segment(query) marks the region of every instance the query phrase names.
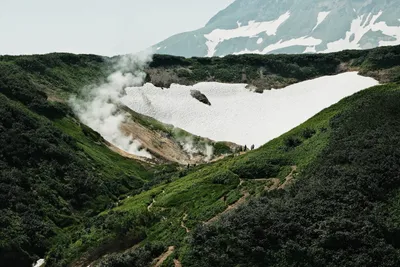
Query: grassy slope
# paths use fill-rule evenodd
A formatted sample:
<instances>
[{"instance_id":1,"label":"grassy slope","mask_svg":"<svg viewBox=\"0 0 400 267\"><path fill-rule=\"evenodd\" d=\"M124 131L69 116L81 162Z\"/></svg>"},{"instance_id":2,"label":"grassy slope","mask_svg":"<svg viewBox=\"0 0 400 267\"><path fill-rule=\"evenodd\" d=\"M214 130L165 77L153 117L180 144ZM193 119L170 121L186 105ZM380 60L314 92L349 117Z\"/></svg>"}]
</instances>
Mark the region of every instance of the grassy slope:
<instances>
[{"instance_id":1,"label":"grassy slope","mask_svg":"<svg viewBox=\"0 0 400 267\"><path fill-rule=\"evenodd\" d=\"M79 124L67 117L54 123L42 116L35 114L19 103L10 100L0 93L0 104L3 115L0 123L1 143L1 179L0 186L2 193L2 242L0 248L0 256L3 263L14 259L9 255L15 255L21 265L30 264L34 255L41 255L50 249L54 243L52 238L64 229L80 225L86 217L95 214L108 207L118 200L118 197L141 188L145 183L153 178L153 170L141 164L124 158L112 152L101 143L96 143L96 134L85 128L91 135L86 136ZM14 217L10 222L10 213ZM18 223L20 228L15 229Z\"/></svg>"},{"instance_id":2,"label":"grassy slope","mask_svg":"<svg viewBox=\"0 0 400 267\"><path fill-rule=\"evenodd\" d=\"M153 225L147 225L146 238L142 243L156 245L161 241L165 248L174 245L177 249L164 266L173 266L172 258L180 258L187 266L263 266L270 264L274 266L287 266L299 261L301 265L328 265L334 256L343 263L350 262L355 266L373 266L383 259L387 260L387 266L392 266L399 255L397 242L389 235L399 233L398 192L400 188L397 165L400 155L394 142L398 142L398 117L400 98L400 87L396 85L386 85L372 88L356 94L323 111L305 123L258 149L239 157L229 158L213 164L193 170L183 177L174 179L136 196L123 201L119 207L100 215L105 217L121 213L152 213L155 217ZM309 227L327 222L343 224L346 219L362 222L357 228L370 224L371 241L364 240L361 233L354 234L349 242L361 242L358 250L349 249L345 244L334 240L338 230L331 230L332 248L313 255L301 257L295 249L289 250L285 246L311 246L324 236L308 237L296 237L287 223L288 218L301 227ZM265 182L251 180L255 178L286 177L292 165L297 165L297 184L286 193L277 189L269 193L264 190ZM214 224L201 226L206 221L237 200L246 190L252 198L261 199ZM129 251L108 256L97 264L101 266L136 266L137 255ZM270 241L258 241L259 235L251 232L258 227L267 236L271 228L288 244L270 247ZM268 212L271 206L285 213L274 223L275 210ZM374 242L379 243L387 257L368 251L378 249ZM363 201L368 201L372 214L362 212ZM184 224L195 233L187 234L181 223L185 216ZM216 183L221 176L225 177L227 184ZM313 129L316 133L310 137L304 132ZM154 198L155 202L149 212L146 208ZM355 187L352 191L347 191L345 183ZM382 240L380 226L388 236ZM254 251L258 245L263 252L259 255ZM299 139L295 147L288 140ZM239 177L245 181L239 187ZM273 225L258 223L264 220ZM227 195L226 203L220 198ZM372 220L378 220L381 224L375 224ZM386 224L387 210L390 215ZM379 143L379 147L374 147L375 142ZM293 201L302 203L295 206ZM336 215L340 218L335 222ZM385 181L385 176L391 180ZM311 242L306 245L301 242Z\"/></svg>"},{"instance_id":3,"label":"grassy slope","mask_svg":"<svg viewBox=\"0 0 400 267\"><path fill-rule=\"evenodd\" d=\"M330 119L330 130L332 134L324 150L298 177L298 183L281 196L268 195L254 202L216 224L196 229L183 261L185 266L328 266L398 266L400 261L400 248L398 240L399 226L399 215L398 204L400 184L399 167L400 152L398 147L399 141L400 89L399 85L387 85L373 88L359 93L341 102L343 109L335 116Z\"/></svg>"},{"instance_id":4,"label":"grassy slope","mask_svg":"<svg viewBox=\"0 0 400 267\"><path fill-rule=\"evenodd\" d=\"M1 143L0 152L0 189L2 193L1 217L2 231L0 246L0 258L3 263L11 262L19 266L29 266L35 258L41 257L51 249L56 250L58 243L74 241L74 233L79 233L84 226L83 222L89 217L113 205L119 198L129 193L133 194L152 180L172 168L160 166L155 168L121 157L108 149L99 135L80 123L72 116L68 107L62 103L48 101L46 93L60 98L59 92L74 92L86 84L99 79L104 75L101 58L96 56L56 55L21 57L0 57L0 106L2 113L0 124Z\"/></svg>"},{"instance_id":5,"label":"grassy slope","mask_svg":"<svg viewBox=\"0 0 400 267\"><path fill-rule=\"evenodd\" d=\"M150 209L150 213L157 217L152 225L147 225L146 233L147 237L142 244L156 244L161 241L165 247L175 245L178 249L172 257L178 257L186 250L187 234L181 223L185 216L184 224L192 230L224 210L242 196L244 192L249 192L252 199L265 195L264 186L269 185L268 181L257 181L253 179L278 177L283 181L290 171L293 165L297 166L297 177L302 176L303 171L316 162L332 140L332 128L330 124L331 120L341 113L351 110L353 105L363 98L368 98L372 95L382 92L394 90L394 86L384 86L371 89L346 99L321 112L306 122L280 137L268 143L259 149L238 157L230 157L210 165L191 170L186 174L182 174L165 183L155 187L148 191L123 201L120 206L108 212L103 213L99 216L113 216L117 213L149 213L147 208L154 198L155 202ZM101 266L116 266L116 262L121 263L121 258L127 264L130 252L126 252L123 256L117 254L102 260ZM275 191L272 193L280 196L282 192ZM289 140L298 140L295 146ZM239 185L239 178L245 182ZM221 199L226 195L226 203ZM203 262L201 266L205 266L209 264Z\"/></svg>"}]
</instances>

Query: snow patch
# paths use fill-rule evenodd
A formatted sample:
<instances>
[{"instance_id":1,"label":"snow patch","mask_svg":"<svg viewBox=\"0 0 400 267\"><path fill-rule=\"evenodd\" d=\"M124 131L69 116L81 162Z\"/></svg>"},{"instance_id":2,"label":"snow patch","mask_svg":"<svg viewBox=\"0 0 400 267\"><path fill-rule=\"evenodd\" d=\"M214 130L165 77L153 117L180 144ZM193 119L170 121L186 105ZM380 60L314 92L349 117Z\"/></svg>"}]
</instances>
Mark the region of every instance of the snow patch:
<instances>
[{"instance_id":1,"label":"snow patch","mask_svg":"<svg viewBox=\"0 0 400 267\"><path fill-rule=\"evenodd\" d=\"M378 84L375 79L359 76L355 71L332 76L327 76L295 84L279 90L268 90L261 94L254 93L246 89L246 84L226 84L211 82L200 83L193 86L188 86L173 84L170 89L162 89L148 83L141 87L132 87L126 89L127 94L121 101L133 110L137 112L186 130L197 135L210 138L217 141L230 141L240 144L249 146L253 144L260 146L299 125L323 109L356 92ZM191 97L190 93L192 89L199 90L206 95L213 105L209 106L203 104Z\"/></svg>"},{"instance_id":2,"label":"snow patch","mask_svg":"<svg viewBox=\"0 0 400 267\"><path fill-rule=\"evenodd\" d=\"M261 33L265 32L268 36L275 35L278 29L290 16L290 12L288 11L277 19L273 21L259 22L249 21L247 26L242 26L238 22L238 28L234 29L216 29L209 33L204 35L207 40L206 43L208 50L207 56L210 57L214 56L216 51L218 44L231 39L241 37L252 37L256 36Z\"/></svg>"},{"instance_id":3,"label":"snow patch","mask_svg":"<svg viewBox=\"0 0 400 267\"><path fill-rule=\"evenodd\" d=\"M257 43L257 44L261 44L263 42L263 38L258 38Z\"/></svg>"},{"instance_id":4,"label":"snow patch","mask_svg":"<svg viewBox=\"0 0 400 267\"><path fill-rule=\"evenodd\" d=\"M40 259L34 264L31 265L34 267L41 267L45 262L45 260L44 259Z\"/></svg>"},{"instance_id":5,"label":"snow patch","mask_svg":"<svg viewBox=\"0 0 400 267\"><path fill-rule=\"evenodd\" d=\"M317 17L317 22L316 26L312 29L312 32L325 20L328 15L329 15L330 11L326 12L319 12L318 16Z\"/></svg>"},{"instance_id":6,"label":"snow patch","mask_svg":"<svg viewBox=\"0 0 400 267\"><path fill-rule=\"evenodd\" d=\"M363 24L364 15L360 16L352 21L350 30L346 33L346 37L333 42L327 44L327 49L321 52L326 53L335 52L347 49L362 49L359 43L363 36L371 30L375 32L381 31L385 35L395 38L395 41L380 41L379 46L397 45L400 44L400 26L388 26L384 21L376 22L379 17L384 13L381 10L377 15L367 14L367 18Z\"/></svg>"},{"instance_id":7,"label":"snow patch","mask_svg":"<svg viewBox=\"0 0 400 267\"><path fill-rule=\"evenodd\" d=\"M266 54L275 50L276 50L293 46L305 46L307 47L312 46L316 46L322 43L322 40L314 38L315 37L308 37L304 36L302 37L285 41L281 40L274 44L272 44L266 47L261 51L259 50L255 50L251 51L247 49L246 49L242 51L233 53L233 54L237 55L250 53L255 54Z\"/></svg>"},{"instance_id":8,"label":"snow patch","mask_svg":"<svg viewBox=\"0 0 400 267\"><path fill-rule=\"evenodd\" d=\"M316 47L314 46L309 46L307 47L306 47L305 51L302 53L316 53L317 51L316 52Z\"/></svg>"}]
</instances>

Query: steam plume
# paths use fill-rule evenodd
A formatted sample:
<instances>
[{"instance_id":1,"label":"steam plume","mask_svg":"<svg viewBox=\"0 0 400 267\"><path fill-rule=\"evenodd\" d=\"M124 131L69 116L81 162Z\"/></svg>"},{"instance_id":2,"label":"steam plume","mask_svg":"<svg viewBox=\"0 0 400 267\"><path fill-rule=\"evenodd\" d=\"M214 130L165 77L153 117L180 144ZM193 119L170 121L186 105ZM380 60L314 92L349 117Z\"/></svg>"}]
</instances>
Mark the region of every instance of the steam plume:
<instances>
[{"instance_id":1,"label":"steam plume","mask_svg":"<svg viewBox=\"0 0 400 267\"><path fill-rule=\"evenodd\" d=\"M117 147L131 154L147 158L151 158L150 153L142 148L139 140L135 140L130 136L126 136L120 129L121 125L126 119L126 114L117 109L121 99L125 94L125 88L129 87L140 86L143 82L146 75L143 68L152 60L152 54L148 51L136 55L131 55L123 56L115 65L115 72L110 75L106 80L106 82L98 86L92 86L88 87L78 96L74 96L70 98L69 102L75 113L82 122L101 134L105 139Z\"/></svg>"}]
</instances>

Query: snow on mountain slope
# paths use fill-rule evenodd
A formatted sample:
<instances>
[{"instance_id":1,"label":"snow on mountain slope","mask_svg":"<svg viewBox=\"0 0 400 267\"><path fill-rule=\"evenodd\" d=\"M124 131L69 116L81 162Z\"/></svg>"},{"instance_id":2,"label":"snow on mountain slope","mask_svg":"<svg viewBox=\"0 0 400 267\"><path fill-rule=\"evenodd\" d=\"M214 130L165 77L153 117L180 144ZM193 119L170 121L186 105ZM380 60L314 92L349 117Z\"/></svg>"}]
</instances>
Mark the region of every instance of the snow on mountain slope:
<instances>
[{"instance_id":1,"label":"snow on mountain slope","mask_svg":"<svg viewBox=\"0 0 400 267\"><path fill-rule=\"evenodd\" d=\"M162 89L146 83L143 87L131 87L126 89L127 94L121 101L133 110L137 112L186 130L192 133L219 141L230 141L240 144L249 146L253 144L259 146L297 126L323 109L354 93L379 83L375 79L359 76L355 71L334 76L327 76L303 82L289 86L283 89L266 91L262 94L255 93L246 88L246 84L199 83L193 86L186 86L173 84L170 89ZM194 89L200 91L212 102L211 106L202 103L192 97L190 92Z\"/></svg>"},{"instance_id":2,"label":"snow on mountain slope","mask_svg":"<svg viewBox=\"0 0 400 267\"><path fill-rule=\"evenodd\" d=\"M398 27L388 26L384 21L377 22L378 18L384 13L380 10L379 13L373 16L372 13L358 17L352 21L350 29L346 34L345 38L327 44L327 49L322 52L335 52L340 51L346 49L361 49L360 42L363 37L370 31L375 32L381 32L386 35L395 38L395 40L389 41L379 40L379 46L388 45L396 45L400 44L400 26Z\"/></svg>"},{"instance_id":3,"label":"snow on mountain slope","mask_svg":"<svg viewBox=\"0 0 400 267\"><path fill-rule=\"evenodd\" d=\"M313 31L325 20L328 15L329 15L330 11L326 11L328 12L319 12L317 19L317 23L315 27L311 30Z\"/></svg>"},{"instance_id":4,"label":"snow on mountain slope","mask_svg":"<svg viewBox=\"0 0 400 267\"><path fill-rule=\"evenodd\" d=\"M400 45L400 0L387 0L383 1L367 0L338 0L334 1L322 0L237 0L228 7L220 12L204 27L195 31L175 35L154 46L158 53L185 56L222 56L230 54L256 53L260 54L273 53L307 53L339 51L345 49L362 49L388 45Z\"/></svg>"},{"instance_id":5,"label":"snow on mountain slope","mask_svg":"<svg viewBox=\"0 0 400 267\"><path fill-rule=\"evenodd\" d=\"M247 26L241 26L241 24L238 24L238 28L234 29L227 29L229 30L219 29L214 30L209 34L204 35L208 40L206 44L208 48L208 52L207 56L211 57L215 54L217 45L225 40L229 40L234 38L243 37L248 37L252 38L257 37L257 35L263 32L270 36L272 35L276 35L277 30L281 24L287 20L290 16L290 12L287 12L274 21L261 22L249 21Z\"/></svg>"}]
</instances>

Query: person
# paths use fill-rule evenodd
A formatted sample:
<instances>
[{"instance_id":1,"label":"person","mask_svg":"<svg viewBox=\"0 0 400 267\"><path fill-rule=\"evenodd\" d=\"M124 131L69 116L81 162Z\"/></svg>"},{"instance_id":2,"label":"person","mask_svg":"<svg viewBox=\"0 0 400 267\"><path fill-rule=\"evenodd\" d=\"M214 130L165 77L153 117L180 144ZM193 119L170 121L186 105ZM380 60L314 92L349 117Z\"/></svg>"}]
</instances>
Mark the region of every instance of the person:
<instances>
[{"instance_id":1,"label":"person","mask_svg":"<svg viewBox=\"0 0 400 267\"><path fill-rule=\"evenodd\" d=\"M251 146L251 150L254 150L255 147L254 144Z\"/></svg>"},{"instance_id":2,"label":"person","mask_svg":"<svg viewBox=\"0 0 400 267\"><path fill-rule=\"evenodd\" d=\"M247 150L247 145L245 145L244 148L244 152L248 151Z\"/></svg>"}]
</instances>

